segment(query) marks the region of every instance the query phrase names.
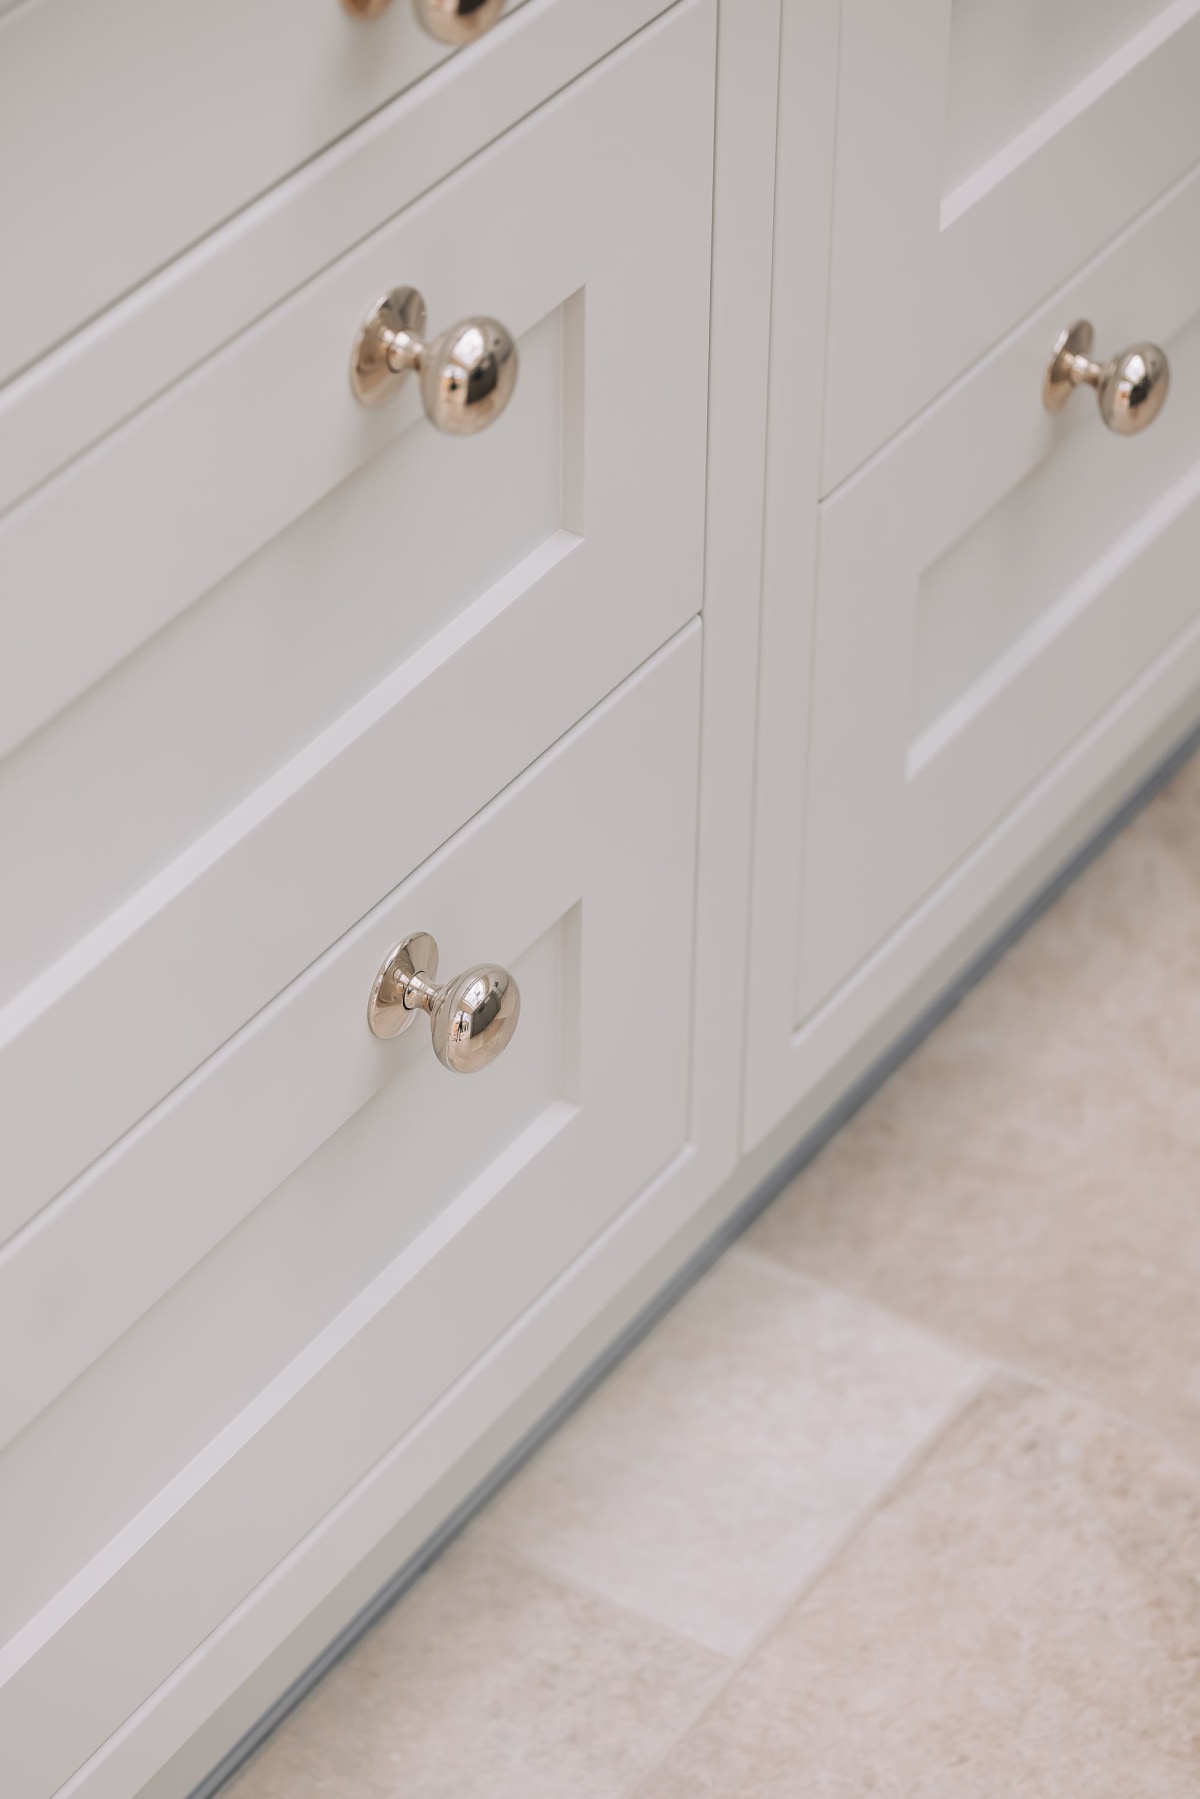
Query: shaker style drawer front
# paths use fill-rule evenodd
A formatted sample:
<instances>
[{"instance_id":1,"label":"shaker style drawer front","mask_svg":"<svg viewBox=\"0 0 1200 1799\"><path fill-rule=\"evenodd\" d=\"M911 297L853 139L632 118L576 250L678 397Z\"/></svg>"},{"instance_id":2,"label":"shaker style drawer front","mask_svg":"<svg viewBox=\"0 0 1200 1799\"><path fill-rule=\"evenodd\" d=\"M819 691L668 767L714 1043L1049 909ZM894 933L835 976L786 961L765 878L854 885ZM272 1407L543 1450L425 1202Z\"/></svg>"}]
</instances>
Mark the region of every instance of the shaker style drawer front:
<instances>
[{"instance_id":1,"label":"shaker style drawer front","mask_svg":"<svg viewBox=\"0 0 1200 1799\"><path fill-rule=\"evenodd\" d=\"M291 298L7 517L0 527L0 708L11 754L0 764L0 825L9 871L0 901L0 1105L11 1173L0 1201L0 1241L78 1174L406 874L700 609L703 530L714 5L689 0ZM349 372L363 322L382 293L418 288L428 311L423 341L478 313L500 322L513 337L520 363L508 408L476 436L455 436L429 422L443 401L411 373L379 407L359 403Z\"/></svg>"},{"instance_id":2,"label":"shaker style drawer front","mask_svg":"<svg viewBox=\"0 0 1200 1799\"><path fill-rule=\"evenodd\" d=\"M1141 223L821 507L799 1016L809 1014L1182 635L1200 614L1200 172L1161 201ZM1076 371L1100 380L1099 405L1085 378L1074 393L1065 380L1048 397L1066 402L1056 414L1042 401L1047 365L1065 329L1081 318L1095 325L1095 356ZM1121 363L1117 352L1145 337L1157 340L1170 360L1170 393L1159 415L1151 345ZM1131 366L1140 379L1117 394L1111 380ZM1128 439L1118 433L1141 422L1147 427Z\"/></svg>"},{"instance_id":3,"label":"shaker style drawer front","mask_svg":"<svg viewBox=\"0 0 1200 1799\"><path fill-rule=\"evenodd\" d=\"M841 41L823 484L827 493L1118 232L1128 227L1200 158L1200 8L1191 0L1055 0L845 0Z\"/></svg>"},{"instance_id":4,"label":"shaker style drawer front","mask_svg":"<svg viewBox=\"0 0 1200 1799\"><path fill-rule=\"evenodd\" d=\"M0 339L0 382L430 70L459 42L473 41L521 1L490 0L470 13L439 0L396 0L372 7L367 0L205 0L200 6L181 0L39 0L0 19L0 149L7 175L0 193L0 240L5 246L6 277Z\"/></svg>"},{"instance_id":5,"label":"shaker style drawer front","mask_svg":"<svg viewBox=\"0 0 1200 1799\"><path fill-rule=\"evenodd\" d=\"M25 1799L47 1799L375 1464L544 1289L688 1143L686 1023L690 990L699 713L700 626L692 625L349 932L0 1257L3 1394L0 1537L21 1546L0 1593L0 1727L7 1787ZM462 1077L438 1065L436 1011L388 1041L368 1029L368 998L389 950L416 932L436 937L445 978L478 961L503 966L521 990L516 1033L490 1069ZM415 770L396 765L387 825L401 831Z\"/></svg>"}]
</instances>

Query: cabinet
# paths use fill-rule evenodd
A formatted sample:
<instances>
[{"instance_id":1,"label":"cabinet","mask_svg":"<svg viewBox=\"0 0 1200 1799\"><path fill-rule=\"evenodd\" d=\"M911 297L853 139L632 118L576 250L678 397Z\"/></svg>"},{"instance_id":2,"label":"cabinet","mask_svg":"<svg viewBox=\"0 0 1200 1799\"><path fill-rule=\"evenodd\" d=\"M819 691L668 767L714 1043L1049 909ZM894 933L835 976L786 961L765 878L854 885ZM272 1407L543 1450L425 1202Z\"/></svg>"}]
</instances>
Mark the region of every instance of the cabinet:
<instances>
[{"instance_id":1,"label":"cabinet","mask_svg":"<svg viewBox=\"0 0 1200 1799\"><path fill-rule=\"evenodd\" d=\"M748 1145L765 1139L839 1068L862 1071L914 1014L914 993L930 1001L1083 840L1075 820L1130 783L1194 717L1198 619L1193 344L1199 293L1195 111L1182 100L1196 46L1193 7L995 7L976 1L894 7L844 0L836 118L815 74L823 27L811 8L786 11L782 47L771 382L775 398L768 438L754 891L749 956L745 1126ZM1106 429L1085 389L1058 415L1043 405L1043 379L1060 332L1086 316L1115 355L1131 340L1156 339L1171 361L1171 398L1151 429L1126 439Z\"/></svg>"},{"instance_id":2,"label":"cabinet","mask_svg":"<svg viewBox=\"0 0 1200 1799\"><path fill-rule=\"evenodd\" d=\"M424 31L421 0L243 8L0 2L0 142L22 175L0 198L0 246L14 273L0 321L0 1535L0 1692L6 1779L22 1799L187 1799L380 1590L392 1586L598 1362L749 1211L1200 717L1200 145L1196 5L1145 0L508 0L459 48ZM1170 390L1143 355L1110 431L1087 382L1142 339L1162 347ZM377 1035L369 1005L390 952L416 933L437 938L388 995L405 1030ZM385 404L364 406L349 376L381 297L404 287L371 351ZM1043 402L1055 342L1075 320L1091 320L1100 362L1059 361L1061 411ZM449 1041L494 1067L452 1074Z\"/></svg>"}]
</instances>

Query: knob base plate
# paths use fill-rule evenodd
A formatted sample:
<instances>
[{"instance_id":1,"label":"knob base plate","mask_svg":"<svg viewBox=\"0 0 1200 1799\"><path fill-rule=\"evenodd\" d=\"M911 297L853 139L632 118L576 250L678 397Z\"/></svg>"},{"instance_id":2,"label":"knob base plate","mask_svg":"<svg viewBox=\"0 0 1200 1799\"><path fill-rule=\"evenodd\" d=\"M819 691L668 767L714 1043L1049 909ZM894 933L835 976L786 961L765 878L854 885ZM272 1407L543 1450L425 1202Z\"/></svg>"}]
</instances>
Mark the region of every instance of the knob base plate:
<instances>
[{"instance_id":1,"label":"knob base plate","mask_svg":"<svg viewBox=\"0 0 1200 1799\"><path fill-rule=\"evenodd\" d=\"M378 301L362 324L353 349L350 371L350 384L355 397L366 407L375 408L390 400L408 373L408 368L396 369L389 355L398 340L421 340L426 329L426 309L422 294L409 286L395 288Z\"/></svg>"},{"instance_id":2,"label":"knob base plate","mask_svg":"<svg viewBox=\"0 0 1200 1799\"><path fill-rule=\"evenodd\" d=\"M1074 323L1061 333L1056 342L1044 376L1042 397L1046 409L1056 413L1066 406L1078 382L1076 358L1090 358L1094 340L1094 330L1090 321L1082 320Z\"/></svg>"},{"instance_id":3,"label":"knob base plate","mask_svg":"<svg viewBox=\"0 0 1200 1799\"><path fill-rule=\"evenodd\" d=\"M404 996L409 980L418 975L430 984L436 978L439 957L436 941L429 933L419 932L407 936L392 950L375 978L368 1004L368 1024L373 1034L380 1039L393 1039L407 1029L417 1015L419 1008L404 1006Z\"/></svg>"}]
</instances>

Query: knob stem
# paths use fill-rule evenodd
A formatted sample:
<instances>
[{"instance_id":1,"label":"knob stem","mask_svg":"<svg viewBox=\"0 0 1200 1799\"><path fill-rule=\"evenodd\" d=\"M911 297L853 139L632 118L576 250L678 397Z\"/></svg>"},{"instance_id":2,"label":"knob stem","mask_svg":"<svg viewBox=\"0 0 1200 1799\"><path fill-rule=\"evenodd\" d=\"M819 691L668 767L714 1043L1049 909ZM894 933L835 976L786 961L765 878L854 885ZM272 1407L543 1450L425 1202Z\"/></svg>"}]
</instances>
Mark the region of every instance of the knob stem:
<instances>
[{"instance_id":1,"label":"knob stem","mask_svg":"<svg viewBox=\"0 0 1200 1799\"><path fill-rule=\"evenodd\" d=\"M1062 369L1072 388L1085 384L1098 389L1104 370L1104 365L1079 354L1063 356Z\"/></svg>"},{"instance_id":2,"label":"knob stem","mask_svg":"<svg viewBox=\"0 0 1200 1799\"><path fill-rule=\"evenodd\" d=\"M394 375L400 376L412 372L419 372L422 367L426 345L422 339L406 331L397 331L388 337L385 344L385 357L388 367Z\"/></svg>"},{"instance_id":3,"label":"knob stem","mask_svg":"<svg viewBox=\"0 0 1200 1799\"><path fill-rule=\"evenodd\" d=\"M439 992L438 987L426 981L421 973L415 973L406 977L397 974L395 984L401 991L401 1002L406 1010L422 1009L431 1015Z\"/></svg>"}]
</instances>

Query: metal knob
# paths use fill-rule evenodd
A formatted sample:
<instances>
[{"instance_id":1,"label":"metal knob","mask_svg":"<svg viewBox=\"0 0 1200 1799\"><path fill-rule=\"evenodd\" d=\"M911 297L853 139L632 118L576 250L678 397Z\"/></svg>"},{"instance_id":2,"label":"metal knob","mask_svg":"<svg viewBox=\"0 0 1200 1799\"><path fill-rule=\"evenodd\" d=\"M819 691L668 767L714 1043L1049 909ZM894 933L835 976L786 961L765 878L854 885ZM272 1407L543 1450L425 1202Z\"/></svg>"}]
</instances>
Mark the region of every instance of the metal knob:
<instances>
[{"instance_id":1,"label":"metal knob","mask_svg":"<svg viewBox=\"0 0 1200 1799\"><path fill-rule=\"evenodd\" d=\"M418 21L431 36L441 43L454 46L466 45L481 37L499 19L505 0L412 0ZM386 11L392 0L342 0L346 10L359 18L374 18Z\"/></svg>"},{"instance_id":2,"label":"metal knob","mask_svg":"<svg viewBox=\"0 0 1200 1799\"><path fill-rule=\"evenodd\" d=\"M430 342L424 341L426 310L422 295L411 287L399 287L383 298L365 319L355 344L351 365L351 389L364 407L378 407L393 398L410 372L418 374L425 413L438 429L456 435L471 435L485 428L504 412L517 380L518 358L515 342L504 326L491 318L473 317L453 325Z\"/></svg>"},{"instance_id":3,"label":"metal knob","mask_svg":"<svg viewBox=\"0 0 1200 1799\"><path fill-rule=\"evenodd\" d=\"M375 979L368 1004L368 1020L371 1031L379 1038L391 1039L409 1027L418 1009L427 1012L431 1020L433 1049L439 1061L453 1073L474 1073L493 1063L511 1041L519 1019L520 997L516 981L503 967L483 965L474 967L441 986L435 984L439 957L436 941L429 933L416 933L408 936L392 950Z\"/></svg>"},{"instance_id":4,"label":"metal knob","mask_svg":"<svg viewBox=\"0 0 1200 1799\"><path fill-rule=\"evenodd\" d=\"M1138 343L1104 364L1090 359L1095 334L1090 321L1080 319L1067 328L1057 339L1044 379L1043 400L1047 410L1061 411L1077 386L1085 384L1097 389L1099 412L1106 426L1120 435L1134 435L1152 423L1162 409L1168 393L1170 373L1167 357L1161 348L1151 343Z\"/></svg>"}]
</instances>

